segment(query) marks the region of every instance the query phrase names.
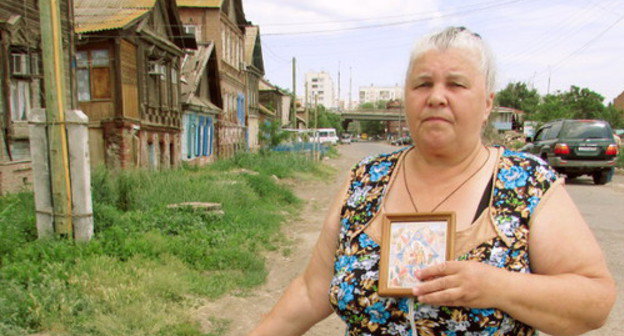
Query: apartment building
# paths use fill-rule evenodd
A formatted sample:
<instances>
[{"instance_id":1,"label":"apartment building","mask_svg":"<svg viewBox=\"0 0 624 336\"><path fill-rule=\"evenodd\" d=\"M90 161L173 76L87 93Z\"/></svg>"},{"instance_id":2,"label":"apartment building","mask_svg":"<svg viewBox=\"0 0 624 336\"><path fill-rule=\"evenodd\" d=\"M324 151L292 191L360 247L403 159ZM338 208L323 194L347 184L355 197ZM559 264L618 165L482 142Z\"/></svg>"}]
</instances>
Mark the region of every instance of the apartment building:
<instances>
[{"instance_id":1,"label":"apartment building","mask_svg":"<svg viewBox=\"0 0 624 336\"><path fill-rule=\"evenodd\" d=\"M372 86L374 85L359 88L359 104L368 103L372 103L381 100L389 101L390 100L403 100L403 87L398 85L392 86Z\"/></svg>"},{"instance_id":2,"label":"apartment building","mask_svg":"<svg viewBox=\"0 0 624 336\"><path fill-rule=\"evenodd\" d=\"M334 91L334 83L329 73L323 71L321 72L309 72L305 74L304 88L306 93L305 96L305 105L313 105L317 103L331 109L337 107Z\"/></svg>"}]
</instances>

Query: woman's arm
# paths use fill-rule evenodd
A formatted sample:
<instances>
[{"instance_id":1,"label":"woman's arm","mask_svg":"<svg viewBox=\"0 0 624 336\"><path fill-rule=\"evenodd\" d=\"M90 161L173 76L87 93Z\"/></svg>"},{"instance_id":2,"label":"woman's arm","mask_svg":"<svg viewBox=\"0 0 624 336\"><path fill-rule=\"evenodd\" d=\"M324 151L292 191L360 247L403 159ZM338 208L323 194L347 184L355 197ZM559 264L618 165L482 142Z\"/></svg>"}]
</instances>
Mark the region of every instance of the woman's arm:
<instances>
[{"instance_id":1,"label":"woman's arm","mask_svg":"<svg viewBox=\"0 0 624 336\"><path fill-rule=\"evenodd\" d=\"M429 280L413 290L420 302L438 305L466 306L476 308L498 308L525 323L552 335L574 335L601 327L606 320L615 300L615 284L607 268L603 254L591 231L562 185L558 184L535 217L530 230L529 247L532 274L514 273L481 263L455 261L431 267L421 272L422 280Z\"/></svg>"},{"instance_id":2,"label":"woman's arm","mask_svg":"<svg viewBox=\"0 0 624 336\"><path fill-rule=\"evenodd\" d=\"M301 335L311 327L331 314L332 309L329 303L329 287L333 273L333 266L334 256L337 246L340 227L340 213L346 192L346 183L335 199L324 222L320 235L314 249L310 260L303 274L294 279L272 310L264 317L260 323L248 336L272 335Z\"/></svg>"}]
</instances>

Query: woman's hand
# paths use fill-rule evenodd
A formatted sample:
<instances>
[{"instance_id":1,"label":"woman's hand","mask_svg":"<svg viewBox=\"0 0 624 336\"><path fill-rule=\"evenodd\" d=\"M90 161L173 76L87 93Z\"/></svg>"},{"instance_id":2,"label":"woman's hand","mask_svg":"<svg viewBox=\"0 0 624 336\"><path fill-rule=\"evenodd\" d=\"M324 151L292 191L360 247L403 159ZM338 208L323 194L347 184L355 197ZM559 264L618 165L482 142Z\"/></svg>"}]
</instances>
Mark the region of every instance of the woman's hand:
<instances>
[{"instance_id":1,"label":"woman's hand","mask_svg":"<svg viewBox=\"0 0 624 336\"><path fill-rule=\"evenodd\" d=\"M486 264L474 261L448 261L421 270L417 274L422 283L412 289L413 295L417 297L419 302L439 306L460 306L474 308L495 308L500 286L500 277L509 272Z\"/></svg>"}]
</instances>

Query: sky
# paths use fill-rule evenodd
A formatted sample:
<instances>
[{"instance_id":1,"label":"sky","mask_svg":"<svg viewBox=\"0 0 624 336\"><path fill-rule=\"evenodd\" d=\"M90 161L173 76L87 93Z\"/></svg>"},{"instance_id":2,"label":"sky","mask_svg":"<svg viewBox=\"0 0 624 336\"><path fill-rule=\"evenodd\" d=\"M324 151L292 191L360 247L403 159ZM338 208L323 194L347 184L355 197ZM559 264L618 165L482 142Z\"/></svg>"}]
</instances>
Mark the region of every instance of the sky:
<instances>
[{"instance_id":1,"label":"sky","mask_svg":"<svg viewBox=\"0 0 624 336\"><path fill-rule=\"evenodd\" d=\"M415 41L426 34L450 26L464 26L479 34L490 46L496 58L498 71L497 90L504 88L509 82L525 82L543 95L567 90L573 85L593 90L603 96L607 105L624 90L624 0L331 0L242 0L246 19L260 26L265 75L270 82L284 88L292 89L292 58L296 59L297 94L301 97L305 72L329 72L337 88L340 72L340 97L348 102L350 90L352 100L356 102L360 86L387 86L402 85L410 51Z\"/></svg>"}]
</instances>

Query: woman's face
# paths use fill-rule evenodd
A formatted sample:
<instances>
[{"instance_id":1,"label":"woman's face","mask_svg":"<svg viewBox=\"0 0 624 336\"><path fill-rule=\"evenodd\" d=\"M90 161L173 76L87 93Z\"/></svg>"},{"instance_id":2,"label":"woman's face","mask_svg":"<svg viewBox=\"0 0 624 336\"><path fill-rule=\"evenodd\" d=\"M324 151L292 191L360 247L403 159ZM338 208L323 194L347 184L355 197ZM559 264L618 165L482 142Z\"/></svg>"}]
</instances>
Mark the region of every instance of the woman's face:
<instances>
[{"instance_id":1,"label":"woman's face","mask_svg":"<svg viewBox=\"0 0 624 336\"><path fill-rule=\"evenodd\" d=\"M407 77L405 88L406 110L407 118L411 134L416 144L425 146L430 149L466 149L472 144L476 144L480 139L482 125L489 115L492 106L494 94L486 91L485 76L479 67L476 55L472 52L462 49L451 48L444 51L433 49L428 51L415 60L411 70Z\"/></svg>"}]
</instances>

